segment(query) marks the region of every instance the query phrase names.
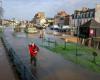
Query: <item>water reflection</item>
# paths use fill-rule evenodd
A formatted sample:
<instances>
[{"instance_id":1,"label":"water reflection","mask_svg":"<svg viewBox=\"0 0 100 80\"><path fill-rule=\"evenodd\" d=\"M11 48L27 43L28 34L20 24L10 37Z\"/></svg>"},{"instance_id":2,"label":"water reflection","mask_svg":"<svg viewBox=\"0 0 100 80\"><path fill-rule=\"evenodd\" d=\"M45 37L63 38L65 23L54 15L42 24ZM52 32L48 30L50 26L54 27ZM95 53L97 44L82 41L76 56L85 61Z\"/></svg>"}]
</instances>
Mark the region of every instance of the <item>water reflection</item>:
<instances>
[{"instance_id":1,"label":"water reflection","mask_svg":"<svg viewBox=\"0 0 100 80\"><path fill-rule=\"evenodd\" d=\"M37 66L34 66L32 63L31 66L31 71L34 77L37 78L38 78L37 70Z\"/></svg>"}]
</instances>

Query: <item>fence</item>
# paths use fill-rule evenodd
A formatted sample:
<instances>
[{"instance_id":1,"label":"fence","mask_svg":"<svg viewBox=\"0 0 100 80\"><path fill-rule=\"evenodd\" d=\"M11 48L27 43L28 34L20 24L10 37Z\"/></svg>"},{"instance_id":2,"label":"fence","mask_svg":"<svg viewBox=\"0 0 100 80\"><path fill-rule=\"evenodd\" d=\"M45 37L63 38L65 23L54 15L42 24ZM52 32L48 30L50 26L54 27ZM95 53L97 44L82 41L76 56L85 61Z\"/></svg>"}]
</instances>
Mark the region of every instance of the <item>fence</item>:
<instances>
[{"instance_id":1,"label":"fence","mask_svg":"<svg viewBox=\"0 0 100 80\"><path fill-rule=\"evenodd\" d=\"M22 62L20 58L16 53L9 43L8 42L4 36L2 36L1 39L8 54L8 56L9 56L12 63L15 67L16 71L18 72L21 79L22 80L37 80L35 76L34 76L29 68Z\"/></svg>"},{"instance_id":2,"label":"fence","mask_svg":"<svg viewBox=\"0 0 100 80\"><path fill-rule=\"evenodd\" d=\"M43 46L55 47L57 46L57 42L56 39L55 39L51 37L44 37L43 39L43 43L45 43L47 44Z\"/></svg>"}]
</instances>

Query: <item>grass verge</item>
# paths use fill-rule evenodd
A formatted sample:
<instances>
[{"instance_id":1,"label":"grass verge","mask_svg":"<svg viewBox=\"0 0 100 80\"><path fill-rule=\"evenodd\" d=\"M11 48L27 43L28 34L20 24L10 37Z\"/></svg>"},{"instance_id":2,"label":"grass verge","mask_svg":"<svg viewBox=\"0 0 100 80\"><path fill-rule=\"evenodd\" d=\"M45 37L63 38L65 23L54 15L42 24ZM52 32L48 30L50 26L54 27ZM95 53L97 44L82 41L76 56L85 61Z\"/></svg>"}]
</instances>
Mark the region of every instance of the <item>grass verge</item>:
<instances>
[{"instance_id":1,"label":"grass verge","mask_svg":"<svg viewBox=\"0 0 100 80\"><path fill-rule=\"evenodd\" d=\"M99 51L95 50L97 49L86 47L87 46L77 45L77 46L74 44L69 44L71 45L67 45L65 49L64 46L65 45L57 45L56 47L52 47L48 46L50 47L44 46L42 47L46 47L44 48L48 49L53 52L61 55L66 59L78 64L81 66L93 71L96 72L100 73L100 56ZM97 52L98 55L96 57L96 63L93 62L93 55L92 54L94 51ZM77 48L77 57L76 54L76 46Z\"/></svg>"}]
</instances>

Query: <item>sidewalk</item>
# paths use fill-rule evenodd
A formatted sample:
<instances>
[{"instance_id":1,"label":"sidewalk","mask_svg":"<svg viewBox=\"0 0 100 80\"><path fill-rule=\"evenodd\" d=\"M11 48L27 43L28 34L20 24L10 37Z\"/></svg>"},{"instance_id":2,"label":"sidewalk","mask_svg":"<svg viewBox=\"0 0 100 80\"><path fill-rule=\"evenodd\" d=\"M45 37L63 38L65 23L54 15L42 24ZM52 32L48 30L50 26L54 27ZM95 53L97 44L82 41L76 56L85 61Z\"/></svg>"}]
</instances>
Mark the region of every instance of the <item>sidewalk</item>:
<instances>
[{"instance_id":1,"label":"sidewalk","mask_svg":"<svg viewBox=\"0 0 100 80\"><path fill-rule=\"evenodd\" d=\"M11 64L9 62L8 58L7 58L5 50L1 41L0 39L0 80L19 80L17 79L16 78L15 73L13 71L11 67Z\"/></svg>"}]
</instances>

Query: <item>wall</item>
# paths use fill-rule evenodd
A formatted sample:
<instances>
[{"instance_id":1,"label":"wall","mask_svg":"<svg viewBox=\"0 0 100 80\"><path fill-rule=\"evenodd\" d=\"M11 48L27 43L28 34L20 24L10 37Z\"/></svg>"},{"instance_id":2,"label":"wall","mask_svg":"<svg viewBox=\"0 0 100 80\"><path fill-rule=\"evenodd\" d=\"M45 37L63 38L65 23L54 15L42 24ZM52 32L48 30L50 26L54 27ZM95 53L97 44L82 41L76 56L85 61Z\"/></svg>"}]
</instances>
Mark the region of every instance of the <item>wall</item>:
<instances>
[{"instance_id":1,"label":"wall","mask_svg":"<svg viewBox=\"0 0 100 80\"><path fill-rule=\"evenodd\" d=\"M97 4L96 7L95 18L96 21L100 23L100 4Z\"/></svg>"}]
</instances>

